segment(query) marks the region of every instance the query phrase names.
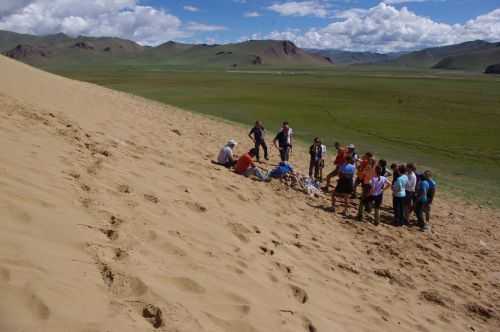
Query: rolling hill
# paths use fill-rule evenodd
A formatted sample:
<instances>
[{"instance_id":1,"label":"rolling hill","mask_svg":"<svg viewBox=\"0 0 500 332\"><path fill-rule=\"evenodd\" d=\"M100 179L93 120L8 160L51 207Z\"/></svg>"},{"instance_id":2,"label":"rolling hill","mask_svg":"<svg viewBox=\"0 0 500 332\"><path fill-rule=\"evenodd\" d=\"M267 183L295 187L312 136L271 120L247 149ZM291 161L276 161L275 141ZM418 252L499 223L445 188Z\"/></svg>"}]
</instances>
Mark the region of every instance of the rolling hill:
<instances>
[{"instance_id":1,"label":"rolling hill","mask_svg":"<svg viewBox=\"0 0 500 332\"><path fill-rule=\"evenodd\" d=\"M17 60L37 66L66 65L88 63L104 64L110 61L128 63L148 63L172 65L205 66L218 66L233 67L253 65L308 66L327 65L331 64L329 60L320 55L310 54L299 48L290 41L260 40L253 40L240 43L221 45L195 44L186 44L170 41L156 47L144 47L134 42L122 39L102 37L98 38L81 36L74 38L61 34L40 37L20 34L4 31L0 31L0 50L6 55Z\"/></svg>"},{"instance_id":2,"label":"rolling hill","mask_svg":"<svg viewBox=\"0 0 500 332\"><path fill-rule=\"evenodd\" d=\"M477 71L483 71L489 65L500 62L500 43L490 43L485 41L477 40L458 44L434 48L430 48L405 54L394 60L386 62L385 64L394 66L416 68L454 69Z\"/></svg>"},{"instance_id":3,"label":"rolling hill","mask_svg":"<svg viewBox=\"0 0 500 332\"><path fill-rule=\"evenodd\" d=\"M349 65L354 64L359 64L378 63L391 60L398 55L392 54L384 54L372 52L355 52L332 49L305 49L308 53L317 55L322 56L328 58L335 64Z\"/></svg>"}]
</instances>

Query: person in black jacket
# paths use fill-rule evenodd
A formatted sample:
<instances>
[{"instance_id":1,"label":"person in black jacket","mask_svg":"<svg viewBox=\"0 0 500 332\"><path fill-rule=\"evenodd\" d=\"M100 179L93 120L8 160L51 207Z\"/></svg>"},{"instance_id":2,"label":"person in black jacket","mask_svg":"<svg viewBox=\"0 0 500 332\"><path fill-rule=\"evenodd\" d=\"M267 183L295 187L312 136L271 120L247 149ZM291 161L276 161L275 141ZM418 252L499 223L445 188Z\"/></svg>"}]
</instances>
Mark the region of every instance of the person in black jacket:
<instances>
[{"instance_id":1,"label":"person in black jacket","mask_svg":"<svg viewBox=\"0 0 500 332\"><path fill-rule=\"evenodd\" d=\"M292 144L293 130L289 126L288 122L285 121L280 132L276 136L273 142L275 146L280 152L280 157L282 162L288 162L289 160L290 153L292 149Z\"/></svg>"},{"instance_id":2,"label":"person in black jacket","mask_svg":"<svg viewBox=\"0 0 500 332\"><path fill-rule=\"evenodd\" d=\"M261 121L256 121L255 125L250 132L248 136L251 138L255 145L256 155L256 161L260 163L260 148L261 146L264 152L264 156L265 160L269 160L268 155L268 150L267 145L265 141L265 129Z\"/></svg>"},{"instance_id":3,"label":"person in black jacket","mask_svg":"<svg viewBox=\"0 0 500 332\"><path fill-rule=\"evenodd\" d=\"M322 148L320 139L317 136L314 140L313 144L310 146L309 151L310 156L309 173L309 177L316 180L321 181L320 174L321 169L322 153ZM313 177L314 174L314 179Z\"/></svg>"}]
</instances>

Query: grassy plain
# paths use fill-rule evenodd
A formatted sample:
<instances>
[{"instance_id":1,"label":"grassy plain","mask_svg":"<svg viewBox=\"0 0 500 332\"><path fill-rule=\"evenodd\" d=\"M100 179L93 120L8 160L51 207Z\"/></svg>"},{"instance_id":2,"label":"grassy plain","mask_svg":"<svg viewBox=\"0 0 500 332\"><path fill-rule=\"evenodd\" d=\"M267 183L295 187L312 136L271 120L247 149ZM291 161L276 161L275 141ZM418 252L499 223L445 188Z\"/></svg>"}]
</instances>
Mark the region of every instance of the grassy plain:
<instances>
[{"instance_id":1,"label":"grassy plain","mask_svg":"<svg viewBox=\"0 0 500 332\"><path fill-rule=\"evenodd\" d=\"M319 136L331 147L335 141L358 144L360 151L372 150L379 156L394 161L412 161L434 170L442 188L494 205L500 201L500 79L483 75L441 73L434 71L418 72L359 67L327 69L295 69L258 67L262 70L243 70L233 71L185 67L153 66L135 64L129 65L53 68L46 69L65 76L98 84L190 110L250 125L257 119L262 119L268 129L269 141L283 119L289 120L300 140L307 143L315 136Z\"/></svg>"}]
</instances>

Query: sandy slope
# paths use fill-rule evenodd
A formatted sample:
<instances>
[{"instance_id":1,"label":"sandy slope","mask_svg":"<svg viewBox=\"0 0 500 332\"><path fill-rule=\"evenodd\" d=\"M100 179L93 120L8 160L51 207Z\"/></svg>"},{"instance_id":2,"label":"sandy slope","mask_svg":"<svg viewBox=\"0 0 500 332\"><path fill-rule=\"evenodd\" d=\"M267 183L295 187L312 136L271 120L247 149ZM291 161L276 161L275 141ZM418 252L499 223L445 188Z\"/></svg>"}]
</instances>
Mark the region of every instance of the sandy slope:
<instances>
[{"instance_id":1,"label":"sandy slope","mask_svg":"<svg viewBox=\"0 0 500 332\"><path fill-rule=\"evenodd\" d=\"M432 234L422 234L413 229L353 223L325 211L327 201L308 198L277 183L265 184L243 178L210 163L220 144L230 137L245 141L246 130L110 90L57 77L0 57L0 331L225 331L229 332L272 331L500 331L500 291L499 214L449 200L438 200Z\"/></svg>"}]
</instances>

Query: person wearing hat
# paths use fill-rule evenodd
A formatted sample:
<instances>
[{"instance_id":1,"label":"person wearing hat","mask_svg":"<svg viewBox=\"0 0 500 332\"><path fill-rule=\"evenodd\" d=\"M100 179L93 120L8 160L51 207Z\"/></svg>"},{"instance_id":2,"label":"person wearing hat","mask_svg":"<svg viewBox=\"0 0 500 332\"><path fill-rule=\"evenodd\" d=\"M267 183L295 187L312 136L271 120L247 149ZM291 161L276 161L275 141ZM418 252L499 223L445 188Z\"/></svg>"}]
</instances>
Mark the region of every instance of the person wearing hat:
<instances>
[{"instance_id":1,"label":"person wearing hat","mask_svg":"<svg viewBox=\"0 0 500 332\"><path fill-rule=\"evenodd\" d=\"M230 139L226 144L220 151L217 159L217 163L226 167L229 168L233 167L236 163L236 162L234 154L234 150L237 145L237 143L234 139Z\"/></svg>"}]
</instances>

